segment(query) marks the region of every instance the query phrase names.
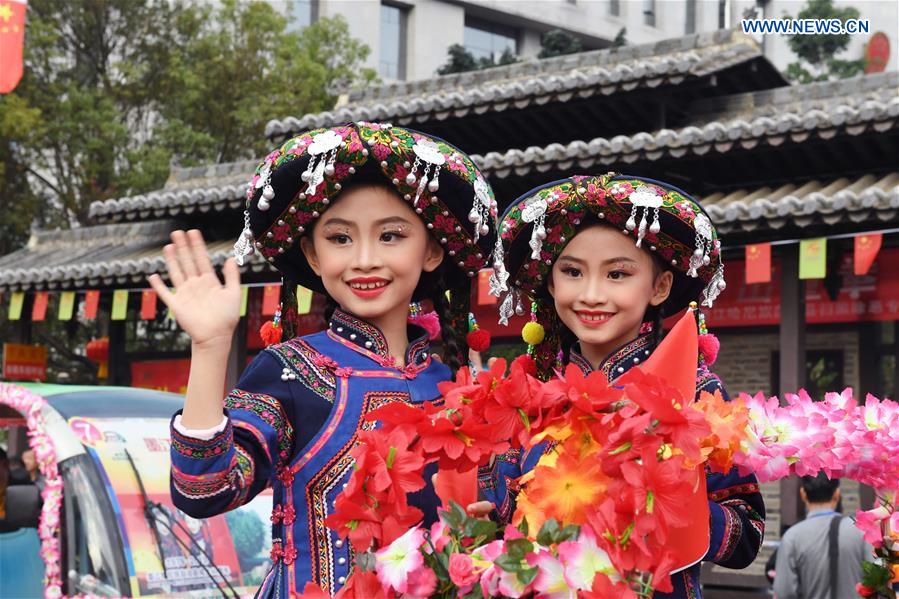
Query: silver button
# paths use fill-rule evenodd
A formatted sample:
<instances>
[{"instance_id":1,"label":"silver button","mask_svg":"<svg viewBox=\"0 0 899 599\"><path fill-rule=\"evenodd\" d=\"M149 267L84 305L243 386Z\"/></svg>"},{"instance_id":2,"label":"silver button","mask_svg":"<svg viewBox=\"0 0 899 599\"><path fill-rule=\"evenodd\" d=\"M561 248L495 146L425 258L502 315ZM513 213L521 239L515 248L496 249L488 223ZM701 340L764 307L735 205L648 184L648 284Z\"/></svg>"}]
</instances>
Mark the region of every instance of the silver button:
<instances>
[{"instance_id":1,"label":"silver button","mask_svg":"<svg viewBox=\"0 0 899 599\"><path fill-rule=\"evenodd\" d=\"M344 327L337 327L337 329L336 329L338 333L342 333L344 329L342 328Z\"/></svg>"},{"instance_id":2,"label":"silver button","mask_svg":"<svg viewBox=\"0 0 899 599\"><path fill-rule=\"evenodd\" d=\"M342 576L338 578L338 583L342 585L343 584L346 582L346 577Z\"/></svg>"},{"instance_id":3,"label":"silver button","mask_svg":"<svg viewBox=\"0 0 899 599\"><path fill-rule=\"evenodd\" d=\"M346 558L342 557L341 556L338 560L338 564L341 565L347 564L346 563Z\"/></svg>"},{"instance_id":4,"label":"silver button","mask_svg":"<svg viewBox=\"0 0 899 599\"><path fill-rule=\"evenodd\" d=\"M624 372L624 368L622 367L618 367L618 369L617 369L619 373L623 373Z\"/></svg>"},{"instance_id":5,"label":"silver button","mask_svg":"<svg viewBox=\"0 0 899 599\"><path fill-rule=\"evenodd\" d=\"M342 548L343 544L343 540L339 539L335 542L335 547L340 548Z\"/></svg>"},{"instance_id":6,"label":"silver button","mask_svg":"<svg viewBox=\"0 0 899 599\"><path fill-rule=\"evenodd\" d=\"M350 334L350 338L351 340L355 340L357 336L354 332L353 334Z\"/></svg>"}]
</instances>

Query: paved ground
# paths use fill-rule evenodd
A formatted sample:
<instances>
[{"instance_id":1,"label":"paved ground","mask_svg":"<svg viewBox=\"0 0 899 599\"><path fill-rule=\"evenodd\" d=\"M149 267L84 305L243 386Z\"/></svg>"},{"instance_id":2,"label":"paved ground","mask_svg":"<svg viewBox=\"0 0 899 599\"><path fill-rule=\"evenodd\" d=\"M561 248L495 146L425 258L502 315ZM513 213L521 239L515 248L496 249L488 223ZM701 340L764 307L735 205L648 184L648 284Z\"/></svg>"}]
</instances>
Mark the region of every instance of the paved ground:
<instances>
[{"instance_id":1,"label":"paved ground","mask_svg":"<svg viewBox=\"0 0 899 599\"><path fill-rule=\"evenodd\" d=\"M751 589L719 588L707 587L703 587L703 599L762 599L772 597L771 588Z\"/></svg>"}]
</instances>

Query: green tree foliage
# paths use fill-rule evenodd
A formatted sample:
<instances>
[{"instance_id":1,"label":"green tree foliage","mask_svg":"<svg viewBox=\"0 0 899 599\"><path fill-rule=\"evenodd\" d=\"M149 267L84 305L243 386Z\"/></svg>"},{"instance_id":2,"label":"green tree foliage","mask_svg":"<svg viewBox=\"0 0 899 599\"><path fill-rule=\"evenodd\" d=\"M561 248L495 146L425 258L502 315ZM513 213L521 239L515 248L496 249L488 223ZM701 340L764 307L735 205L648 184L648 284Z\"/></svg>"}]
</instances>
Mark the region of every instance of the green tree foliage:
<instances>
[{"instance_id":1,"label":"green tree foliage","mask_svg":"<svg viewBox=\"0 0 899 599\"><path fill-rule=\"evenodd\" d=\"M248 509L238 509L226 513L226 519L235 545L242 570L248 570L254 565L254 561L265 550L266 532L265 525L256 513Z\"/></svg>"},{"instance_id":2,"label":"green tree foliage","mask_svg":"<svg viewBox=\"0 0 899 599\"><path fill-rule=\"evenodd\" d=\"M257 157L270 148L262 133L269 119L327 109L335 103L334 84L354 85L374 79L373 71L360 67L370 50L351 37L343 18L323 19L298 32L289 30L287 19L266 2L162 0L30 0L25 45L25 76L15 92L0 98L0 226L4 254L20 244L34 218L43 226L70 226L87 223L90 202L143 192L162 186L173 163L187 166Z\"/></svg>"},{"instance_id":3,"label":"green tree foliage","mask_svg":"<svg viewBox=\"0 0 899 599\"><path fill-rule=\"evenodd\" d=\"M626 37L627 32L626 28L622 27L618 32L612 42L611 47L615 48L624 46L628 44Z\"/></svg>"},{"instance_id":4,"label":"green tree foliage","mask_svg":"<svg viewBox=\"0 0 899 599\"><path fill-rule=\"evenodd\" d=\"M789 37L788 42L790 49L795 53L799 60L788 65L785 75L789 80L804 84L813 82L847 78L863 73L864 69L864 60L844 60L836 58L836 55L846 49L850 41L850 34L841 34L825 35L794 35ZM833 5L832 0L809 0L807 5L797 14L797 19L838 19L843 23L850 19L858 19L860 14L856 8L849 6L837 8ZM787 20L793 17L785 16Z\"/></svg>"},{"instance_id":5,"label":"green tree foliage","mask_svg":"<svg viewBox=\"0 0 899 599\"><path fill-rule=\"evenodd\" d=\"M437 69L437 74L442 75L451 74L483 69L497 66L511 64L519 61L518 56L508 48L503 51L498 60L486 57L476 58L462 44L454 44L448 48L448 58L446 63Z\"/></svg>"},{"instance_id":6,"label":"green tree foliage","mask_svg":"<svg viewBox=\"0 0 899 599\"><path fill-rule=\"evenodd\" d=\"M541 49L538 54L538 58L546 58L580 52L583 50L581 40L567 32L559 29L555 29L543 34L541 41Z\"/></svg>"}]
</instances>

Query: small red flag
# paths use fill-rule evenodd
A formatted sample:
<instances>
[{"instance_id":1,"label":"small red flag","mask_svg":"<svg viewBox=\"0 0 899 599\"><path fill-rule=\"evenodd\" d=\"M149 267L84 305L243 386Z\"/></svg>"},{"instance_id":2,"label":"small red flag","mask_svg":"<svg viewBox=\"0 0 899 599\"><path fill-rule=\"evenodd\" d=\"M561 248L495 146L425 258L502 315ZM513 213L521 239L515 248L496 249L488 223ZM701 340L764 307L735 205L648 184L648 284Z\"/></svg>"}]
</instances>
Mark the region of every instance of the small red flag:
<instances>
[{"instance_id":1,"label":"small red flag","mask_svg":"<svg viewBox=\"0 0 899 599\"><path fill-rule=\"evenodd\" d=\"M882 233L866 234L854 237L854 275L863 275L867 274L878 254L882 243Z\"/></svg>"},{"instance_id":2,"label":"small red flag","mask_svg":"<svg viewBox=\"0 0 899 599\"><path fill-rule=\"evenodd\" d=\"M140 318L144 320L153 320L156 318L157 310L157 294L152 290L142 290L141 303Z\"/></svg>"},{"instance_id":3,"label":"small red flag","mask_svg":"<svg viewBox=\"0 0 899 599\"><path fill-rule=\"evenodd\" d=\"M90 290L85 293L84 314L85 319L92 320L97 318L100 295L99 290Z\"/></svg>"},{"instance_id":4,"label":"small red flag","mask_svg":"<svg viewBox=\"0 0 899 599\"><path fill-rule=\"evenodd\" d=\"M23 53L27 0L0 0L0 94L8 93L15 89L23 74Z\"/></svg>"},{"instance_id":5,"label":"small red flag","mask_svg":"<svg viewBox=\"0 0 899 599\"><path fill-rule=\"evenodd\" d=\"M280 301L280 284L264 285L262 312L263 316L273 316L279 307Z\"/></svg>"},{"instance_id":6,"label":"small red flag","mask_svg":"<svg viewBox=\"0 0 899 599\"><path fill-rule=\"evenodd\" d=\"M491 305L496 304L497 298L490 294L489 280L494 271L490 268L479 270L478 283L478 290L477 301L478 305Z\"/></svg>"},{"instance_id":7,"label":"small red flag","mask_svg":"<svg viewBox=\"0 0 899 599\"><path fill-rule=\"evenodd\" d=\"M48 305L49 295L48 291L40 291L35 294L34 302L32 308L32 321L41 321L45 320Z\"/></svg>"},{"instance_id":8,"label":"small red flag","mask_svg":"<svg viewBox=\"0 0 899 599\"><path fill-rule=\"evenodd\" d=\"M745 279L747 284L764 283L769 283L771 280L771 247L770 243L755 244L747 245L745 249Z\"/></svg>"}]
</instances>

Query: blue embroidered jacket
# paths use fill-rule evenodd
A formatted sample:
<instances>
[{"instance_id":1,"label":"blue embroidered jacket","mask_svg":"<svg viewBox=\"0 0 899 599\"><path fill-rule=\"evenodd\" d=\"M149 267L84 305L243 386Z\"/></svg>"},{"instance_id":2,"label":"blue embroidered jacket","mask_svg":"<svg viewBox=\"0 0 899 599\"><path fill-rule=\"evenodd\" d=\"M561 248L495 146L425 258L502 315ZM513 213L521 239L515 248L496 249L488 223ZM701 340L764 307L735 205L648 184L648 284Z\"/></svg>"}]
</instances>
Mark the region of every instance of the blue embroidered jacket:
<instances>
[{"instance_id":1,"label":"blue embroidered jacket","mask_svg":"<svg viewBox=\"0 0 899 599\"><path fill-rule=\"evenodd\" d=\"M376 426L363 416L388 402L400 401L415 404L438 399L438 383L452 377L448 366L431 359L427 334L422 334L407 348L405 368L397 368L389 356L385 338L377 328L340 310L334 312L329 330L284 342L260 352L225 400L227 427L208 442L188 437L172 428L171 492L174 504L188 515L200 518L220 514L247 502L270 484L274 490L272 567L261 586L258 597L289 597L311 580L333 595L345 584L353 557L350 546L323 523L333 511L334 501L351 476L353 461L350 452L357 442L358 431ZM438 500L430 485L409 499L425 512L426 523L435 519Z\"/></svg>"},{"instance_id":2,"label":"blue embroidered jacket","mask_svg":"<svg viewBox=\"0 0 899 599\"><path fill-rule=\"evenodd\" d=\"M710 547L703 561L711 561L724 567L736 569L745 568L754 561L761 547L765 523L765 510L757 479L754 475L742 476L734 469L725 475L707 471L707 486L711 516L710 529ZM479 472L479 485L484 496L500 508L500 517L506 517L514 511L514 496L517 491L516 481L522 475L535 467L542 453L542 446L536 446L523 455L515 449L497 458L492 469L481 468ZM599 367L611 382L650 356L654 347L651 333L639 337L614 351ZM672 575L673 593L654 593L655 598L697 599L701 596L699 580L701 563ZM697 372L697 399L701 391L711 392L718 391L728 400L728 395L720 379L705 366L700 366ZM577 365L587 375L595 369L578 351L576 346L570 351L570 363Z\"/></svg>"}]
</instances>

